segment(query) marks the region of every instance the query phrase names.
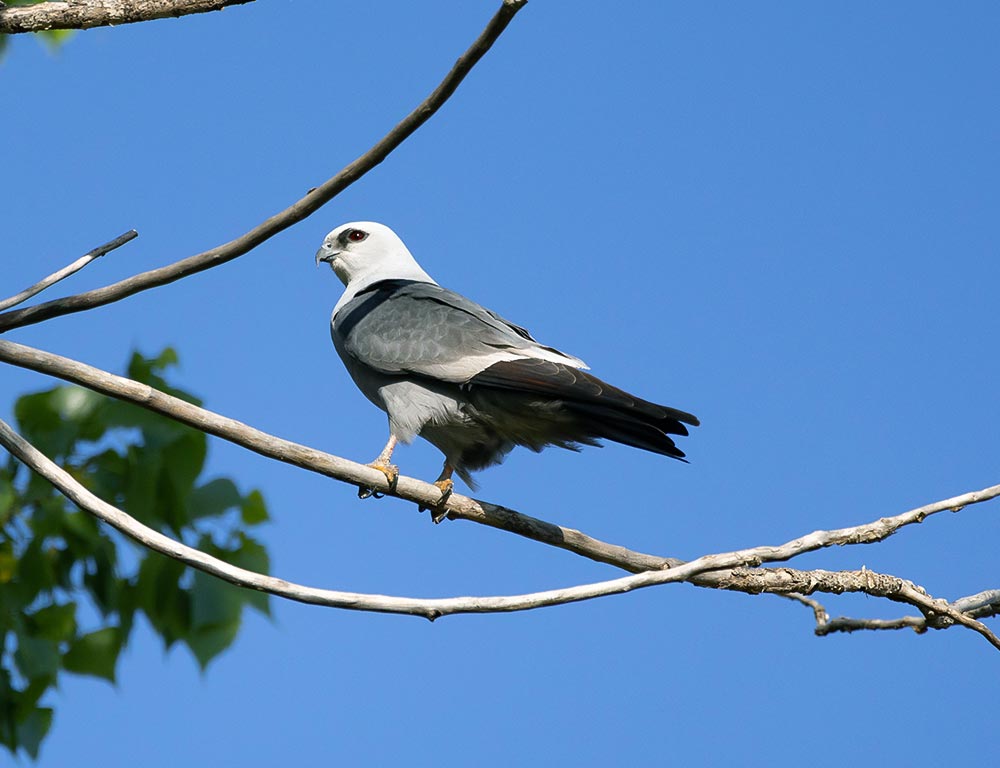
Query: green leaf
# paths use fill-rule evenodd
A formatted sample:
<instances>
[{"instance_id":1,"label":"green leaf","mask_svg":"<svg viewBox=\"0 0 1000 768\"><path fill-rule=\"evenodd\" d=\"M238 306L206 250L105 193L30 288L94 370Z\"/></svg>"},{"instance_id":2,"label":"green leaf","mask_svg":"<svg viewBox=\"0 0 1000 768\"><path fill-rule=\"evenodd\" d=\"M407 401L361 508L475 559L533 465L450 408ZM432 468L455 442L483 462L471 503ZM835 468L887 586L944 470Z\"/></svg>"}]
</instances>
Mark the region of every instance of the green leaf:
<instances>
[{"instance_id":1,"label":"green leaf","mask_svg":"<svg viewBox=\"0 0 1000 768\"><path fill-rule=\"evenodd\" d=\"M247 534L241 532L237 535L240 542L239 548L231 553L226 553L226 560L242 568L264 574L269 573L270 563L269 556L263 545Z\"/></svg>"},{"instance_id":2,"label":"green leaf","mask_svg":"<svg viewBox=\"0 0 1000 768\"><path fill-rule=\"evenodd\" d=\"M200 668L204 671L212 660L231 645L239 631L241 621L237 620L225 624L209 627L205 627L191 633L186 641L199 664Z\"/></svg>"},{"instance_id":3,"label":"green leaf","mask_svg":"<svg viewBox=\"0 0 1000 768\"><path fill-rule=\"evenodd\" d=\"M160 374L168 368L178 364L178 358L174 349L167 347L155 358L146 358L134 352L128 367L128 377L154 387L162 391L185 400L196 405L203 404L200 400L184 390L171 387Z\"/></svg>"},{"instance_id":4,"label":"green leaf","mask_svg":"<svg viewBox=\"0 0 1000 768\"><path fill-rule=\"evenodd\" d=\"M16 502L17 498L13 483L13 478L5 471L0 473L0 524L4 523L13 515L17 508Z\"/></svg>"},{"instance_id":5,"label":"green leaf","mask_svg":"<svg viewBox=\"0 0 1000 768\"><path fill-rule=\"evenodd\" d=\"M187 637L191 626L191 609L190 594L179 584L185 570L183 565L172 559L157 553L149 553L143 560L140 566L135 589L135 603L146 615L155 630L160 634L168 648L178 639Z\"/></svg>"},{"instance_id":6,"label":"green leaf","mask_svg":"<svg viewBox=\"0 0 1000 768\"><path fill-rule=\"evenodd\" d=\"M167 478L174 487L176 495L186 501L193 490L195 482L202 470L207 452L207 440L205 434L193 429L187 429L184 434L163 449L163 463Z\"/></svg>"},{"instance_id":7,"label":"green leaf","mask_svg":"<svg viewBox=\"0 0 1000 768\"><path fill-rule=\"evenodd\" d=\"M57 643L72 638L76 633L76 610L77 606L75 602L56 604L43 608L27 616L27 625L35 636L53 641Z\"/></svg>"},{"instance_id":8,"label":"green leaf","mask_svg":"<svg viewBox=\"0 0 1000 768\"><path fill-rule=\"evenodd\" d=\"M243 601L240 588L200 571L195 571L192 590L192 629L199 629L232 622L240 616Z\"/></svg>"},{"instance_id":9,"label":"green leaf","mask_svg":"<svg viewBox=\"0 0 1000 768\"><path fill-rule=\"evenodd\" d=\"M89 553L100 546L105 541L96 520L89 514L79 511L67 513L63 520L64 525L63 534L74 551L81 555Z\"/></svg>"},{"instance_id":10,"label":"green leaf","mask_svg":"<svg viewBox=\"0 0 1000 768\"><path fill-rule=\"evenodd\" d=\"M106 679L113 683L115 679L115 670L118 657L123 643L120 627L107 627L82 636L73 643L63 658L63 665L66 670L74 673L94 676Z\"/></svg>"},{"instance_id":11,"label":"green leaf","mask_svg":"<svg viewBox=\"0 0 1000 768\"><path fill-rule=\"evenodd\" d=\"M17 640L17 649L14 655L14 659L20 672L29 680L40 679L52 679L58 671L60 664L60 656L57 643L46 638L20 634Z\"/></svg>"},{"instance_id":12,"label":"green leaf","mask_svg":"<svg viewBox=\"0 0 1000 768\"><path fill-rule=\"evenodd\" d=\"M116 577L115 568L115 562L116 552L112 544L93 554L86 572L82 581L90 593L98 609L106 616L110 614L116 610L121 589L121 581Z\"/></svg>"},{"instance_id":13,"label":"green leaf","mask_svg":"<svg viewBox=\"0 0 1000 768\"><path fill-rule=\"evenodd\" d=\"M36 708L26 717L17 724L17 740L33 759L37 758L41 743L51 727L53 712L52 708Z\"/></svg>"},{"instance_id":14,"label":"green leaf","mask_svg":"<svg viewBox=\"0 0 1000 768\"><path fill-rule=\"evenodd\" d=\"M194 574L194 582L192 590L192 630L186 641L194 654L201 668L205 669L210 661L229 646L235 638L241 623L242 608L244 600L241 589L199 571Z\"/></svg>"},{"instance_id":15,"label":"green leaf","mask_svg":"<svg viewBox=\"0 0 1000 768\"><path fill-rule=\"evenodd\" d=\"M28 684L25 689L16 693L16 698L15 711L17 717L22 719L29 714L37 705L43 694L53 686L51 680L37 679Z\"/></svg>"},{"instance_id":16,"label":"green leaf","mask_svg":"<svg viewBox=\"0 0 1000 768\"><path fill-rule=\"evenodd\" d=\"M257 490L251 490L243 500L241 508L241 515L243 522L249 525L256 525L267 521L269 517L262 494Z\"/></svg>"},{"instance_id":17,"label":"green leaf","mask_svg":"<svg viewBox=\"0 0 1000 768\"><path fill-rule=\"evenodd\" d=\"M104 403L103 397L89 390L74 386L63 386L20 397L15 404L15 413L18 423L26 438L48 455L58 457L69 455L78 441L92 441L98 439L105 431L100 411Z\"/></svg>"},{"instance_id":18,"label":"green leaf","mask_svg":"<svg viewBox=\"0 0 1000 768\"><path fill-rule=\"evenodd\" d=\"M187 430L185 434L163 448L163 467L158 487L157 516L168 523L173 530L178 533L192 522L190 507L190 497L194 489L195 483L202 470L207 452L207 441L204 434L194 430Z\"/></svg>"},{"instance_id":19,"label":"green leaf","mask_svg":"<svg viewBox=\"0 0 1000 768\"><path fill-rule=\"evenodd\" d=\"M53 559L43 548L43 540L36 538L30 542L19 560L13 584L20 594L22 601L26 604L30 603L40 592L51 589L56 583Z\"/></svg>"},{"instance_id":20,"label":"green leaf","mask_svg":"<svg viewBox=\"0 0 1000 768\"><path fill-rule=\"evenodd\" d=\"M59 414L55 399L56 395L60 388L22 396L15 401L14 413L20 430L25 438L50 457L64 457L69 451L74 439L72 425L64 424Z\"/></svg>"},{"instance_id":21,"label":"green leaf","mask_svg":"<svg viewBox=\"0 0 1000 768\"><path fill-rule=\"evenodd\" d=\"M125 511L145 524L155 526L159 522L156 515L158 495L158 483L161 461L158 453L132 446L127 450L128 464L127 476L122 506Z\"/></svg>"},{"instance_id":22,"label":"green leaf","mask_svg":"<svg viewBox=\"0 0 1000 768\"><path fill-rule=\"evenodd\" d=\"M0 587L8 583L12 580L17 568L17 558L14 554L11 547L10 542L3 542L0 546Z\"/></svg>"},{"instance_id":23,"label":"green leaf","mask_svg":"<svg viewBox=\"0 0 1000 768\"><path fill-rule=\"evenodd\" d=\"M47 46L51 50L56 50L70 38L74 34L75 30L45 30L36 33Z\"/></svg>"},{"instance_id":24,"label":"green leaf","mask_svg":"<svg viewBox=\"0 0 1000 768\"><path fill-rule=\"evenodd\" d=\"M217 478L194 489L190 496L190 515L192 519L196 519L219 516L229 509L240 506L244 501L234 482L227 478Z\"/></svg>"}]
</instances>

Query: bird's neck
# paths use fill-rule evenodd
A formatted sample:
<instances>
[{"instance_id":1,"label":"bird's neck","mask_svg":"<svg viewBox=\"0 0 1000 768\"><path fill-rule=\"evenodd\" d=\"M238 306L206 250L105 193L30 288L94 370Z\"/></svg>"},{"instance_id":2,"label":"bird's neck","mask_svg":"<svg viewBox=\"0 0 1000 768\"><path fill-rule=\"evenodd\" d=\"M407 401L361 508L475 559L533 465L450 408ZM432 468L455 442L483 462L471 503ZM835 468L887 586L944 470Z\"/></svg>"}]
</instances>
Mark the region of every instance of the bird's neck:
<instances>
[{"instance_id":1,"label":"bird's neck","mask_svg":"<svg viewBox=\"0 0 1000 768\"><path fill-rule=\"evenodd\" d=\"M386 280L409 280L437 285L436 281L417 265L414 264L403 269L393 270L392 274L387 274L383 271L356 275L347 283L343 294L337 303L333 311L334 316L347 303L376 283Z\"/></svg>"}]
</instances>

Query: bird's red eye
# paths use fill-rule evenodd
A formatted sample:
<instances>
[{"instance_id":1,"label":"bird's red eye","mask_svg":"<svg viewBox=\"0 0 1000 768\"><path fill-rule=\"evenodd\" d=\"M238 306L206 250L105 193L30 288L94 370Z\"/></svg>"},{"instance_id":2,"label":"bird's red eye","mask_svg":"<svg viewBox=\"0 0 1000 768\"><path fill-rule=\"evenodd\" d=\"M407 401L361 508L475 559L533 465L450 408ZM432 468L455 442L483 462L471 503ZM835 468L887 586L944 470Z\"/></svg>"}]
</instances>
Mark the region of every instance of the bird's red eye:
<instances>
[{"instance_id":1,"label":"bird's red eye","mask_svg":"<svg viewBox=\"0 0 1000 768\"><path fill-rule=\"evenodd\" d=\"M349 231L347 235L348 239L352 242L360 242L364 240L368 237L368 233L357 229L354 229Z\"/></svg>"}]
</instances>

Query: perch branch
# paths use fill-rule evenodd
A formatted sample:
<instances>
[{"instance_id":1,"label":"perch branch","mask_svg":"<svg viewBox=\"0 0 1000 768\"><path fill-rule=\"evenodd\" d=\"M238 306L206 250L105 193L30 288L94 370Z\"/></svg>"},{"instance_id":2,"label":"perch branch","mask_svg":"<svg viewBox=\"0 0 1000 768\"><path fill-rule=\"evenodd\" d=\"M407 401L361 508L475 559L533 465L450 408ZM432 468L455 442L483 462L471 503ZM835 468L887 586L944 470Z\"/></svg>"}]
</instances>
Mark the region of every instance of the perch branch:
<instances>
[{"instance_id":1,"label":"perch branch","mask_svg":"<svg viewBox=\"0 0 1000 768\"><path fill-rule=\"evenodd\" d=\"M120 247L138 236L137 231L133 229L106 243L92 250L67 266L49 275L38 282L15 295L0 301L0 311L5 310L24 302L47 288L79 271L93 261Z\"/></svg>"},{"instance_id":2,"label":"perch branch","mask_svg":"<svg viewBox=\"0 0 1000 768\"><path fill-rule=\"evenodd\" d=\"M384 474L379 470L265 433L241 422L211 412L148 386L55 354L0 339L0 362L5 362L75 383L109 396L128 401L266 456L352 484L411 501L425 507L435 506L440 501L440 488L417 479L401 476L392 491ZM578 531L561 527L494 505L453 493L444 506L449 518L470 520L505 530L635 572L661 569L683 565L682 561L652 556L595 540ZM813 532L782 546L757 548L752 565L786 560L804 553L831 546L873 543L885 539L902 527L921 522L929 516L945 510L954 510L1000 496L1000 484L936 502L890 517L848 528Z\"/></svg>"},{"instance_id":3,"label":"perch branch","mask_svg":"<svg viewBox=\"0 0 1000 768\"><path fill-rule=\"evenodd\" d=\"M227 6L250 3L254 0L75 0L68 2L46 2L25 6L3 8L0 2L0 33L11 34L59 29L79 29L126 24L221 10Z\"/></svg>"},{"instance_id":4,"label":"perch branch","mask_svg":"<svg viewBox=\"0 0 1000 768\"><path fill-rule=\"evenodd\" d=\"M437 88L416 108L370 149L330 179L281 212L272 216L243 235L224 244L165 266L145 272L101 288L57 299L24 309L0 313L0 332L108 304L148 289L167 284L232 260L246 253L285 229L309 216L381 162L435 113L451 96L468 73L490 48L527 0L505 0L478 38L458 60Z\"/></svg>"},{"instance_id":5,"label":"perch branch","mask_svg":"<svg viewBox=\"0 0 1000 768\"><path fill-rule=\"evenodd\" d=\"M907 593L900 599L902 580L872 583L871 571L842 572L804 571L789 568L759 569L742 567L792 557L815 548L847 543L865 543L889 536L888 530L923 519L934 512L980 502L1000 495L1000 486L995 486L850 529L814 533L778 547L760 547L724 556L712 556L690 563L647 555L602 542L580 533L463 496L453 495L447 506L449 516L484 523L575 552L586 557L634 571L674 567L668 579L640 584L616 581L610 591L576 596L563 590L556 602L567 602L680 579L701 586L758 594L764 592L782 594L815 607L819 604L802 596L815 592L863 591L925 607L920 593ZM53 354L0 340L0 360L81 384L101 393L127 400L270 457L350 483L388 490L385 477L377 470L263 433L237 421L214 414L144 385ZM400 477L395 495L426 506L434 504L441 493L436 487L411 478ZM540 605L522 603L520 607L502 607L489 610L519 610ZM985 627L968 625L980 632ZM283 597L300 598L276 592Z\"/></svg>"},{"instance_id":6,"label":"perch branch","mask_svg":"<svg viewBox=\"0 0 1000 768\"><path fill-rule=\"evenodd\" d=\"M265 433L241 422L214 413L140 383L55 354L0 339L0 361L63 379L108 396L127 401L233 443L264 456L358 486L370 487L382 493L389 493L386 476L379 470ZM596 540L576 530L555 525L508 509L453 493L445 507L451 518L470 520L568 550L595 560L636 572L658 569L682 562L631 551L623 547ZM437 506L442 491L434 485L401 475L393 495L425 507Z\"/></svg>"},{"instance_id":7,"label":"perch branch","mask_svg":"<svg viewBox=\"0 0 1000 768\"><path fill-rule=\"evenodd\" d=\"M640 573L617 579L565 588L510 596L466 597L424 599L317 589L239 568L176 541L140 523L115 507L98 498L0 420L0 445L51 483L72 502L146 547L236 585L302 602L346 609L422 616L431 620L447 615L466 613L490 613L528 610L619 594L646 587L689 580L698 573L718 567L739 567L757 560L759 548L705 556L672 569ZM860 591L915 605L927 612L946 612L957 622L980 633L999 650L1000 640L984 625L949 608L946 602L934 600L912 584L896 577L864 571L833 573L838 583L837 591ZM817 589L822 579L816 578Z\"/></svg>"}]
</instances>

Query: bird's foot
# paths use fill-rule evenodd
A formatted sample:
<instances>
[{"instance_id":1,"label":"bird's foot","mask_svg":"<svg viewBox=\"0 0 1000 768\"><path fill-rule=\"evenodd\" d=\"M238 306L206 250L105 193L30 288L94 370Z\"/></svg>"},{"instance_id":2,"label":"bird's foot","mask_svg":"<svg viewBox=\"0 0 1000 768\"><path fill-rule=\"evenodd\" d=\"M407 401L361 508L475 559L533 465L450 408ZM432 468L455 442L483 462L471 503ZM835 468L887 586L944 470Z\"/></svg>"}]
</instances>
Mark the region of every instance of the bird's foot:
<instances>
[{"instance_id":1,"label":"bird's foot","mask_svg":"<svg viewBox=\"0 0 1000 768\"><path fill-rule=\"evenodd\" d=\"M388 482L388 488L389 492L395 492L399 476L398 466L377 460L366 465L367 466L380 471L385 475ZM359 499L366 499L370 497L381 498L385 495L372 487L360 486L358 492Z\"/></svg>"},{"instance_id":2,"label":"bird's foot","mask_svg":"<svg viewBox=\"0 0 1000 768\"><path fill-rule=\"evenodd\" d=\"M437 524L444 520L447 516L448 512L445 506L453 492L454 482L450 479L442 479L432 483L441 490L441 496L437 502L431 507L419 506L417 511L422 512L428 509L431 513L431 518L433 523Z\"/></svg>"},{"instance_id":3,"label":"bird's foot","mask_svg":"<svg viewBox=\"0 0 1000 768\"><path fill-rule=\"evenodd\" d=\"M432 484L441 490L441 496L436 505L431 510L431 519L436 524L440 523L448 514L445 505L453 492L454 486L454 482L449 478L436 481Z\"/></svg>"}]
</instances>

